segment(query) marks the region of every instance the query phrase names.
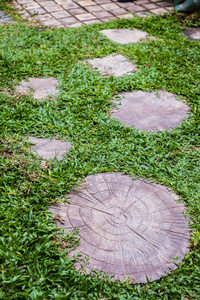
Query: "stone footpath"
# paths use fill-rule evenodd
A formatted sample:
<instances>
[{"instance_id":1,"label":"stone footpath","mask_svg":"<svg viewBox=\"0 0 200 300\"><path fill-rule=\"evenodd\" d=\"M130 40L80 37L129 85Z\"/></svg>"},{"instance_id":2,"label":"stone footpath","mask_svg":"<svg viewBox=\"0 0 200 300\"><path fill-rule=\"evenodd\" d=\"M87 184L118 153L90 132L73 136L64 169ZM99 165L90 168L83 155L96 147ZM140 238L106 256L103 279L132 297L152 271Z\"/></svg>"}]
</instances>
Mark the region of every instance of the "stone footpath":
<instances>
[{"instance_id":1,"label":"stone footpath","mask_svg":"<svg viewBox=\"0 0 200 300\"><path fill-rule=\"evenodd\" d=\"M142 17L145 17L149 14L160 14L166 13L173 9L171 2L156 0L139 0L132 2L120 2L117 0L68 0L54 0L49 1L43 0L14 0L13 3L15 7L19 8L21 14L27 18L32 17L37 20L40 24L55 27L77 27L83 24L89 25L95 23L101 23L110 20L128 18L133 18L131 12Z\"/></svg>"}]
</instances>

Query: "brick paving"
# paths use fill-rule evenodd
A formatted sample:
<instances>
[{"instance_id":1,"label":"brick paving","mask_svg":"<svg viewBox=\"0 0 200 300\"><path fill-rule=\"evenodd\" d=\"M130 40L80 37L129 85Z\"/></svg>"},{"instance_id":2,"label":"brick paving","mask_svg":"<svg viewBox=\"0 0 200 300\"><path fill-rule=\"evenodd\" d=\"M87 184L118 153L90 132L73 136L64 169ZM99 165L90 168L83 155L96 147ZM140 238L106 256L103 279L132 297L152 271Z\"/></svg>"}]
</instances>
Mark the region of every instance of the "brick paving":
<instances>
[{"instance_id":1,"label":"brick paving","mask_svg":"<svg viewBox=\"0 0 200 300\"><path fill-rule=\"evenodd\" d=\"M12 18L9 17L8 14L3 13L5 12L0 11L0 25L5 24L3 23L8 23L13 21Z\"/></svg>"},{"instance_id":2,"label":"brick paving","mask_svg":"<svg viewBox=\"0 0 200 300\"><path fill-rule=\"evenodd\" d=\"M173 9L171 2L156 0L139 0L132 2L120 2L117 0L50 0L14 0L13 3L15 7L19 8L19 12L26 18L36 19L40 24L55 27L77 27L83 24L89 25L95 23L100 23L115 19L133 18L132 12L141 17L145 17L149 14L161 14L166 13Z\"/></svg>"}]
</instances>

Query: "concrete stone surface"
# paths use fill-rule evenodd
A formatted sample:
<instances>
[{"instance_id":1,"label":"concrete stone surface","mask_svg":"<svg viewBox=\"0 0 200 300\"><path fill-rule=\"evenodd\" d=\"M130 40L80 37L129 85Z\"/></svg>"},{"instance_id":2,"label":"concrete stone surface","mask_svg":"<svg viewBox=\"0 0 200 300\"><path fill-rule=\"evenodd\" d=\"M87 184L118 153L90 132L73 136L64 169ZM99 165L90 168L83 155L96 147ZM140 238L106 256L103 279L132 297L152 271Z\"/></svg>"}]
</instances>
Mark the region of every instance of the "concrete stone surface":
<instances>
[{"instance_id":1,"label":"concrete stone surface","mask_svg":"<svg viewBox=\"0 0 200 300\"><path fill-rule=\"evenodd\" d=\"M92 65L93 68L95 68L102 73L102 74L107 76L114 75L117 77L123 76L123 75L135 72L137 69L138 68L126 59L128 58L126 58L120 54L116 55L110 55L106 57L102 58L91 59L87 60L88 63Z\"/></svg>"},{"instance_id":2,"label":"concrete stone surface","mask_svg":"<svg viewBox=\"0 0 200 300\"><path fill-rule=\"evenodd\" d=\"M196 27L194 28L189 28L186 30L182 32L188 37L188 38L196 40L200 40L200 27Z\"/></svg>"},{"instance_id":3,"label":"concrete stone surface","mask_svg":"<svg viewBox=\"0 0 200 300\"><path fill-rule=\"evenodd\" d=\"M90 25L89 24L105 22L115 19L133 18L133 12L142 17L145 17L149 14L156 14L168 11L174 8L170 2L157 0L139 0L132 2L121 2L114 0L13 0L13 5L19 9L24 18L31 20L30 17L45 26L58 27L75 27L84 24ZM48 19L44 20L41 16L48 15ZM65 17L65 22L61 21Z\"/></svg>"},{"instance_id":4,"label":"concrete stone surface","mask_svg":"<svg viewBox=\"0 0 200 300\"><path fill-rule=\"evenodd\" d=\"M9 23L13 21L13 19L7 14L6 14L2 11L0 11L0 25L4 24L5 23Z\"/></svg>"},{"instance_id":5,"label":"concrete stone surface","mask_svg":"<svg viewBox=\"0 0 200 300\"><path fill-rule=\"evenodd\" d=\"M21 83L21 84L16 87L16 91L19 92L26 93L31 91L32 90L34 91L33 96L36 99L41 100L39 101L43 100L50 95L55 95L59 92L58 91L56 88L58 87L58 82L55 78L51 77L48 77L50 78L29 78L29 81L22 80Z\"/></svg>"},{"instance_id":6,"label":"concrete stone surface","mask_svg":"<svg viewBox=\"0 0 200 300\"><path fill-rule=\"evenodd\" d=\"M57 226L71 230L75 227L79 228L80 245L71 254L71 256L79 252L84 256L89 257L90 264L85 266L88 273L93 269L97 271L101 270L110 275L115 273L114 279L124 280L126 276L130 276L133 282L146 283L146 276L152 281L159 279L172 269L176 269L178 265L168 262L173 260L172 257L180 257L179 262L183 259L185 254L189 252L189 246L190 238L188 220L183 216L184 204L176 201L179 197L167 189L165 186L153 183L149 183L142 179L133 180L130 176L119 173L100 173L100 174L88 176L83 184L83 187L67 196L70 204L60 203L49 208L57 222ZM81 260L78 260L76 267L80 269Z\"/></svg>"},{"instance_id":7,"label":"concrete stone surface","mask_svg":"<svg viewBox=\"0 0 200 300\"><path fill-rule=\"evenodd\" d=\"M179 125L184 118L188 117L188 113L191 108L182 101L176 100L175 95L166 91L160 91L157 96L156 92L134 91L132 92L122 93L118 94L123 98L119 101L113 100L114 103L117 103L117 108L111 113L112 117L116 118L121 122L128 126L133 126L138 129L146 131L150 131L169 130Z\"/></svg>"},{"instance_id":8,"label":"concrete stone surface","mask_svg":"<svg viewBox=\"0 0 200 300\"><path fill-rule=\"evenodd\" d=\"M63 155L70 150L71 146L72 146L70 142L63 142L57 139L53 138L52 140L48 139L37 138L33 137L29 137L29 142L30 142L36 145L31 146L31 151L35 150L39 156L40 156L45 159L54 159L55 157L59 160L61 160L63 159Z\"/></svg>"},{"instance_id":9,"label":"concrete stone surface","mask_svg":"<svg viewBox=\"0 0 200 300\"><path fill-rule=\"evenodd\" d=\"M147 33L141 30L135 29L132 30L128 29L109 29L107 30L102 30L101 33L111 40L118 43L122 44L135 43L147 37Z\"/></svg>"}]
</instances>

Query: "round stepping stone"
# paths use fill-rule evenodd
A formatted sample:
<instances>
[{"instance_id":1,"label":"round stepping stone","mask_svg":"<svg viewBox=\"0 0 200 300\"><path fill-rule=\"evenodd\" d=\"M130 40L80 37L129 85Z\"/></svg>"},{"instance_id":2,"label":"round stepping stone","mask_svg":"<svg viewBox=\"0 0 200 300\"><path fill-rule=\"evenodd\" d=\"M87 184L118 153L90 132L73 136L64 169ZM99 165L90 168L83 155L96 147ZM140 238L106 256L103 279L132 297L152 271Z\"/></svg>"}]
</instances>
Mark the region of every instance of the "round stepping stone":
<instances>
[{"instance_id":1,"label":"round stepping stone","mask_svg":"<svg viewBox=\"0 0 200 300\"><path fill-rule=\"evenodd\" d=\"M188 38L196 40L200 40L200 27L195 28L197 27L193 28L189 28L186 30L182 32L188 37Z\"/></svg>"},{"instance_id":2,"label":"round stepping stone","mask_svg":"<svg viewBox=\"0 0 200 300\"><path fill-rule=\"evenodd\" d=\"M135 72L137 69L138 68L126 59L128 58L126 58L120 54L116 55L110 55L106 57L102 58L90 59L86 61L90 64L104 75L110 76L108 75L114 75L117 77L130 73Z\"/></svg>"},{"instance_id":3,"label":"round stepping stone","mask_svg":"<svg viewBox=\"0 0 200 300\"><path fill-rule=\"evenodd\" d=\"M158 96L155 92L134 91L136 92L121 93L118 95L123 97L120 102L113 100L113 102L119 104L116 109L112 112L111 116L128 126L133 126L138 129L146 131L151 130L149 131L167 130L171 129L179 125L184 118L188 117L188 113L190 109L188 105L187 105L181 101L176 100L175 95L166 91L160 91Z\"/></svg>"},{"instance_id":4,"label":"round stepping stone","mask_svg":"<svg viewBox=\"0 0 200 300\"><path fill-rule=\"evenodd\" d=\"M136 29L131 30L129 29L110 29L106 30L102 30L101 33L111 40L118 43L122 44L135 43L141 40L146 38L147 34L146 32Z\"/></svg>"},{"instance_id":5,"label":"round stepping stone","mask_svg":"<svg viewBox=\"0 0 200 300\"><path fill-rule=\"evenodd\" d=\"M47 78L29 78L29 81L22 80L20 86L19 84L16 88L16 91L19 92L26 93L31 91L31 89L35 91L34 92L33 96L35 99L42 100L48 96L51 95L56 95L58 92L59 91L55 88L58 87L58 82L55 78L51 77Z\"/></svg>"},{"instance_id":6,"label":"round stepping stone","mask_svg":"<svg viewBox=\"0 0 200 300\"><path fill-rule=\"evenodd\" d=\"M138 282L142 283L146 282L146 276L153 281L158 279L172 269L176 269L176 265L168 261L173 261L172 257L179 257L180 262L189 250L189 228L187 219L183 215L184 207L183 203L176 202L178 196L171 192L164 186L153 183L148 183L143 179L132 180L130 176L124 175L120 173L99 173L101 174L88 176L82 188L69 195L70 199L70 204L58 204L50 207L50 211L54 214L58 226L69 229L79 227L80 244L72 254L80 252L85 256L89 257L90 264L86 266L87 273L93 269L98 271L101 270L110 275L115 273L114 279L124 280L125 276L130 276L134 282Z\"/></svg>"},{"instance_id":7,"label":"round stepping stone","mask_svg":"<svg viewBox=\"0 0 200 300\"><path fill-rule=\"evenodd\" d=\"M39 154L38 155L45 159L52 159L56 157L58 160L62 160L63 158L63 154L70 150L71 146L72 146L71 143L67 142L63 142L54 138L52 140L48 139L37 138L33 137L29 137L29 142L30 142L36 145L32 146L31 145L31 150L37 150L35 151Z\"/></svg>"}]
</instances>

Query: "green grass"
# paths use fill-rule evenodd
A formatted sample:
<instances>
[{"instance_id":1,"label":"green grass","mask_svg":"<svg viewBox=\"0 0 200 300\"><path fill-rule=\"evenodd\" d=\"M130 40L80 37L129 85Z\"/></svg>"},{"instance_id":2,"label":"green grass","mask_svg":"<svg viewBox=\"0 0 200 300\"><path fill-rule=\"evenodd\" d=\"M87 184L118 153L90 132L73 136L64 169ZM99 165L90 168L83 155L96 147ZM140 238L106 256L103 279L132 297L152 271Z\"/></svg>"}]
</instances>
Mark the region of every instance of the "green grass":
<instances>
[{"instance_id":1,"label":"green grass","mask_svg":"<svg viewBox=\"0 0 200 300\"><path fill-rule=\"evenodd\" d=\"M0 163L0 228L1 232L0 255L0 299L90 299L200 299L200 209L199 194L200 170L199 166L200 128L200 53L199 42L188 40L181 32L183 28L177 15L169 15L164 17L156 16L143 19L138 17L128 20L122 20L71 29L50 29L37 26L31 27L19 22L0 27ZM179 195L181 200L185 203L191 223L191 248L189 253L175 271L158 281L152 283L131 285L127 282L111 282L108 276L103 277L101 273L94 277L77 272L73 267L74 259L66 259L66 253L78 243L76 234L57 230L52 216L48 211L48 206L56 199L60 199L88 175L109 171L121 171L133 177L142 177L166 185ZM154 133L141 131L124 126L116 120L110 118L111 99L121 92L135 90L158 91L164 89L185 99L191 108L190 117L174 130ZM47 169L41 168L42 159L29 151L28 135L39 137L56 137L71 141L73 147L62 161L51 160ZM102 57L113 53L121 53L138 66L137 73L119 78L111 77L107 78L86 66L83 61L90 58ZM53 76L59 80L60 92L56 101L37 102L29 95L15 94L14 88L21 80L30 77L46 77ZM100 34L100 30L110 28L135 28L144 30L157 38L153 41L128 45L120 45L110 41Z\"/></svg>"}]
</instances>

